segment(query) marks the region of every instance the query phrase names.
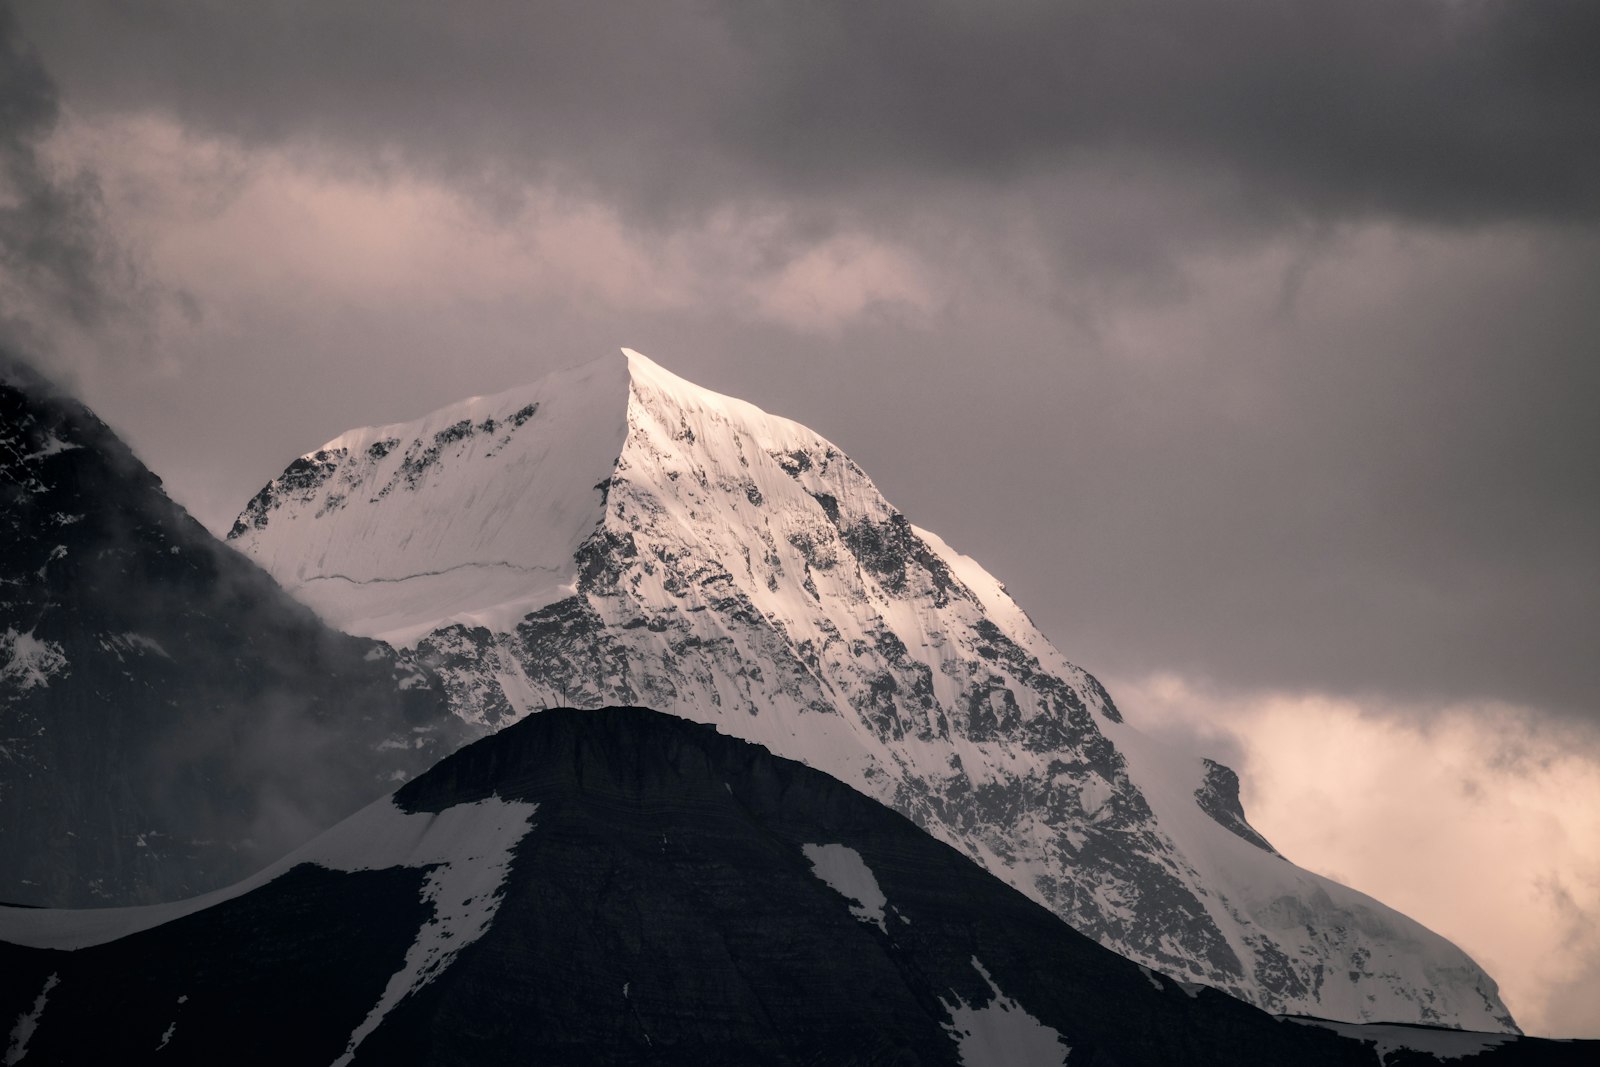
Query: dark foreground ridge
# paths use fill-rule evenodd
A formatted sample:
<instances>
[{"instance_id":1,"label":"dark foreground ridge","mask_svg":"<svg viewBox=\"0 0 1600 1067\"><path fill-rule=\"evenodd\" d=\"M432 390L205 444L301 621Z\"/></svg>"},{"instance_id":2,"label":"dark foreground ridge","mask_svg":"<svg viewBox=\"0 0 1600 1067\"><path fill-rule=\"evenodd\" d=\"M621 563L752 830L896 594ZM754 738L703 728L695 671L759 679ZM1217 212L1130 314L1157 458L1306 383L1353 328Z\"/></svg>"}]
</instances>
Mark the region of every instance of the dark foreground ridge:
<instances>
[{"instance_id":1,"label":"dark foreground ridge","mask_svg":"<svg viewBox=\"0 0 1600 1067\"><path fill-rule=\"evenodd\" d=\"M352 1050L354 1064L824 1064L1373 1065L1384 1048L1361 1027L1328 1028L1275 1018L1213 990L1182 986L1103 949L901 816L821 773L700 725L638 708L544 711L455 753L394 794L395 819L474 837L472 820L516 802L538 805L515 840L492 918L463 937L429 980L374 1017L374 1010L440 915L458 905L437 869L400 866L344 874L306 863L239 897L127 937L71 952L0 945L0 1020L17 1020L9 1045L27 1064L78 1063L159 1055L160 1062L334 1063L365 1019L373 1023ZM1485 1050L1453 1064L1592 1064L1597 1045L1447 1033ZM1380 1061L1392 1067L1438 1061L1402 1047ZM0 923L34 921L0 909Z\"/></svg>"}]
</instances>

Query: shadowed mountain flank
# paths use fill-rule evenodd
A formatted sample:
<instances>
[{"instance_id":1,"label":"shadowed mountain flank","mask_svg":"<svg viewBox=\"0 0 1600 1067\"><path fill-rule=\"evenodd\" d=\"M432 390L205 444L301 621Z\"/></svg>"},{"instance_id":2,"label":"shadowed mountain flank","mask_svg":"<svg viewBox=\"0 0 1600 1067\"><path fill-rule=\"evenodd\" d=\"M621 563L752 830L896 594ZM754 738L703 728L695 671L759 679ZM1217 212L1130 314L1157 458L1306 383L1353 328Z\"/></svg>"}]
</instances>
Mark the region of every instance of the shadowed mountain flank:
<instances>
[{"instance_id":1,"label":"shadowed mountain flank","mask_svg":"<svg viewBox=\"0 0 1600 1067\"><path fill-rule=\"evenodd\" d=\"M186 896L235 881L421 770L458 744L464 733L430 674L402 662L388 645L335 632L287 594L263 570L229 550L165 495L160 482L97 417L19 364L0 363L0 899L58 906L148 902Z\"/></svg>"},{"instance_id":2,"label":"shadowed mountain flank","mask_svg":"<svg viewBox=\"0 0 1600 1067\"><path fill-rule=\"evenodd\" d=\"M1445 1039L1476 1050L1472 1062L1578 1064L1593 1045L1402 1027L1327 1026L1276 1018L1213 990L1171 981L1100 947L904 818L822 773L701 725L638 708L552 709L466 747L243 885L187 904L99 913L0 910L0 1016L32 1019L25 1050L40 1062L80 1061L115 1048L159 1048L174 1061L459 1064L500 1062L737 1064L1372 1064L1377 1040L1392 1044L1388 1065L1439 1062L1409 1046ZM344 976L337 996L317 998L327 973Z\"/></svg>"}]
</instances>

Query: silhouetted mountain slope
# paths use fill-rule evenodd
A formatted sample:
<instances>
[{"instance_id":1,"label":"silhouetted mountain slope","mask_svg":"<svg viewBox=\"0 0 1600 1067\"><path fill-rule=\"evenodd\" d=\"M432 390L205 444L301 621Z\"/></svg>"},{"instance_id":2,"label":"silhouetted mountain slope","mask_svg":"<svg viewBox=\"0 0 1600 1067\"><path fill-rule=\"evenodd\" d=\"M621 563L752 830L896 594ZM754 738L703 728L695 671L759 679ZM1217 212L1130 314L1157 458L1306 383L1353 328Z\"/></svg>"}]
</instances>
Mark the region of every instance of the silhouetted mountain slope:
<instances>
[{"instance_id":1,"label":"silhouetted mountain slope","mask_svg":"<svg viewBox=\"0 0 1600 1067\"><path fill-rule=\"evenodd\" d=\"M171 1062L419 1064L1064 1064L1363 1065L1377 1062L1364 1027L1329 1028L1275 1018L1214 990L1180 985L1102 948L906 819L822 773L688 721L636 708L545 711L467 747L243 885L185 904L101 912L0 911L0 1018L17 1018L10 1044L26 1064L94 1061L157 1051ZM1482 1052L1459 1063L1591 1063L1596 1045L1455 1032L1442 1037ZM1402 1049L1383 1061L1391 1065L1438 1062ZM1442 1038L1421 1028L1370 1028L1417 1034L1419 1042Z\"/></svg>"},{"instance_id":2,"label":"silhouetted mountain slope","mask_svg":"<svg viewBox=\"0 0 1600 1067\"><path fill-rule=\"evenodd\" d=\"M0 362L0 900L71 906L173 899L235 881L422 769L456 745L462 732L431 676L400 664L389 646L332 631L252 563L229 550L165 495L160 482L97 417L14 361Z\"/></svg>"}]
</instances>

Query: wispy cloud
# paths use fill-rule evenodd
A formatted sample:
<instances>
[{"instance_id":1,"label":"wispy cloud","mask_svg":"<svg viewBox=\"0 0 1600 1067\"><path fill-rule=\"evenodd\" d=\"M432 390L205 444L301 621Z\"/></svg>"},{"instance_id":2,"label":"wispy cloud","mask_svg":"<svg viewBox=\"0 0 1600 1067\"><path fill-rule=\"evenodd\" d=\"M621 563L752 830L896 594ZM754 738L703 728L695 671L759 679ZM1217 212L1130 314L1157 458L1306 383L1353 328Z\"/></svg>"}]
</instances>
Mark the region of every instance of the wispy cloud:
<instances>
[{"instance_id":1,"label":"wispy cloud","mask_svg":"<svg viewBox=\"0 0 1600 1067\"><path fill-rule=\"evenodd\" d=\"M46 343L58 328L89 330L102 326L108 317L131 310L130 291L137 279L128 255L102 230L100 189L92 168L65 170L55 166L43 150L62 117L58 88L21 32L8 7L0 5L0 116L0 328L26 347Z\"/></svg>"}]
</instances>

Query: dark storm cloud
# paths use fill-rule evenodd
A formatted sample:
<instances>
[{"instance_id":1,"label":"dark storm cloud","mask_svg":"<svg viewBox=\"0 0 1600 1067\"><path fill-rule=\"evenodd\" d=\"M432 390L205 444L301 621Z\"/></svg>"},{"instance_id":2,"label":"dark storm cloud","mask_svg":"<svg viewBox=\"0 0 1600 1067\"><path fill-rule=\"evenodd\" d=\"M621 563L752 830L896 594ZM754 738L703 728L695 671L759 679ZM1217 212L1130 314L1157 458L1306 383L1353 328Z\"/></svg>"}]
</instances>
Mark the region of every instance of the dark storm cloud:
<instances>
[{"instance_id":1,"label":"dark storm cloud","mask_svg":"<svg viewBox=\"0 0 1600 1067\"><path fill-rule=\"evenodd\" d=\"M1098 566L1042 579L1059 590L1047 609L1067 648L1096 649L1098 661L1137 671L1122 650L1158 648L1167 665L1203 676L1225 663L1259 683L1439 701L1491 698L1559 710L1597 723L1600 665L1592 653L1600 634L1600 422L1591 414L1600 390L1600 307L1592 297L1600 269L1600 242L1591 234L1541 240L1531 253L1508 240L1467 247L1455 261L1382 282L1392 299L1362 309L1356 321L1321 319L1310 310L1297 320L1191 340L1198 348L1135 391L1116 374L1093 396L1128 398L1107 412L1079 412L1095 429L1062 443L1074 456L1105 454L1094 438L1119 441L1113 462L1076 464L1061 476L1063 498L1097 502L1074 513ZM1312 268L1306 282L1310 301L1338 283Z\"/></svg>"},{"instance_id":2,"label":"dark storm cloud","mask_svg":"<svg viewBox=\"0 0 1600 1067\"><path fill-rule=\"evenodd\" d=\"M708 145L700 129L736 88L716 21L685 5L479 2L448 6L412 0L393 3L333 4L292 1L261 5L165 3L140 4L31 5L26 13L34 36L82 105L96 109L167 109L193 129L256 144L290 144L326 152L326 161L359 169L420 169L493 192L552 177L655 197L692 197L695 159Z\"/></svg>"},{"instance_id":3,"label":"dark storm cloud","mask_svg":"<svg viewBox=\"0 0 1600 1067\"><path fill-rule=\"evenodd\" d=\"M805 172L871 165L995 176L1065 163L1081 153L1116 152L1224 172L1272 207L1321 215L1378 214L1451 221L1528 216L1595 215L1600 189L1593 177L1600 147L1592 133L1600 79L1591 55L1600 41L1600 8L1575 0L1547 3L1453 3L1369 0L1332 4L1091 0L1069 3L784 5L783 16L736 19L764 74L738 128L783 168Z\"/></svg>"},{"instance_id":4,"label":"dark storm cloud","mask_svg":"<svg viewBox=\"0 0 1600 1067\"><path fill-rule=\"evenodd\" d=\"M1005 308L971 315L936 340L879 329L850 336L849 348L874 353L873 364L793 373L795 401L779 405L773 363L806 366L804 337L747 373L743 391L830 434L866 468L901 509L989 567L1076 663L1123 678L1164 669L1234 685L1386 697L1382 704L1501 700L1599 724L1600 666L1592 652L1600 638L1600 422L1591 414L1600 391L1600 305L1592 298L1600 267L1600 239L1582 236L1470 243L1419 263L1385 248L1311 266L1297 314L1266 320L1226 306L1238 296L1221 280L1133 351L1104 358L1086 338L1046 330ZM847 373L854 387L843 397L828 384Z\"/></svg>"},{"instance_id":5,"label":"dark storm cloud","mask_svg":"<svg viewBox=\"0 0 1600 1067\"><path fill-rule=\"evenodd\" d=\"M35 332L16 321L16 316L63 314L81 326L95 325L118 302L114 279L119 266L116 251L104 239L98 225L98 189L91 175L58 176L40 156L40 145L58 124L59 106L57 87L23 38L9 8L0 3L0 267L5 283L4 298L14 306L0 307L11 332Z\"/></svg>"},{"instance_id":6,"label":"dark storm cloud","mask_svg":"<svg viewBox=\"0 0 1600 1067\"><path fill-rule=\"evenodd\" d=\"M728 197L842 194L854 187L920 178L1003 180L1108 155L1225 180L1259 213L1326 218L1385 216L1453 223L1511 219L1593 218L1600 209L1600 144L1593 127L1600 96L1600 7L1582 0L1515 2L1376 0L1294 5L1240 1L1085 0L1077 3L557 4L92 3L27 5L28 21L62 76L94 107L168 107L196 126L255 142L299 140L492 184L551 175L594 185L649 209L701 207Z\"/></svg>"}]
</instances>

